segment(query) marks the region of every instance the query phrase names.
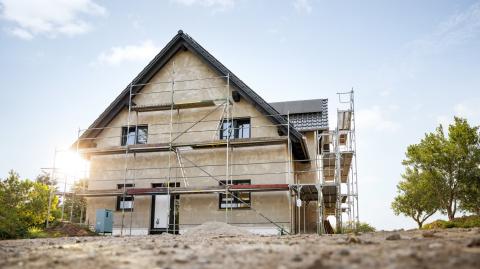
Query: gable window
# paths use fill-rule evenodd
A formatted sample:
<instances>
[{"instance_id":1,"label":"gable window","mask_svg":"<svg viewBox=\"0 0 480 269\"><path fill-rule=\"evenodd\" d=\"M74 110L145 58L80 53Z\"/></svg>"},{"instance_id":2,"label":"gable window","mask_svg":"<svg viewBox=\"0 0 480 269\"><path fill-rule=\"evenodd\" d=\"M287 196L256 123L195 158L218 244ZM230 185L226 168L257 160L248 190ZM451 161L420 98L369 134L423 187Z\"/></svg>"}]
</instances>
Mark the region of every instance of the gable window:
<instances>
[{"instance_id":1,"label":"gable window","mask_svg":"<svg viewBox=\"0 0 480 269\"><path fill-rule=\"evenodd\" d=\"M146 125L138 125L140 126L136 126L122 127L122 136L121 145L123 146L128 145L141 144L145 144L147 143L148 133L148 126Z\"/></svg>"},{"instance_id":2,"label":"gable window","mask_svg":"<svg viewBox=\"0 0 480 269\"><path fill-rule=\"evenodd\" d=\"M251 192L246 192L232 191L227 195L224 193L219 193L219 208L221 209L230 208L234 209L239 208L251 208ZM234 185L250 185L252 180L233 180L232 183ZM224 186L226 183L226 181L220 181L220 186Z\"/></svg>"},{"instance_id":3,"label":"gable window","mask_svg":"<svg viewBox=\"0 0 480 269\"><path fill-rule=\"evenodd\" d=\"M240 119L233 119L233 121L228 119L223 119L219 135L220 139L224 139L231 138L229 139L246 138L250 138L250 133L251 129L250 118L242 118Z\"/></svg>"},{"instance_id":4,"label":"gable window","mask_svg":"<svg viewBox=\"0 0 480 269\"><path fill-rule=\"evenodd\" d=\"M117 198L116 210L119 211L123 211L121 210L128 211L133 211L133 207L134 197L132 196L128 196L118 195ZM117 184L117 189L119 190L123 190L124 184ZM134 187L134 184L125 184L126 189L127 188L130 188Z\"/></svg>"}]
</instances>

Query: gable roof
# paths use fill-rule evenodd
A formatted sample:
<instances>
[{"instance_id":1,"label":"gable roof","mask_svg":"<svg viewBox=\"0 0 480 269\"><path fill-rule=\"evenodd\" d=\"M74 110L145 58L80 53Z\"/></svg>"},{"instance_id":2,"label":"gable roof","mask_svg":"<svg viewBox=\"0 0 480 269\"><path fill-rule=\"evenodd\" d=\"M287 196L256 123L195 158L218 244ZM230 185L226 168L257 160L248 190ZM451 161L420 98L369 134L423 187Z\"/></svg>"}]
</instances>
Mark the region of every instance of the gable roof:
<instances>
[{"instance_id":1,"label":"gable roof","mask_svg":"<svg viewBox=\"0 0 480 269\"><path fill-rule=\"evenodd\" d=\"M211 68L220 74L225 76L229 75L230 79L230 84L236 86L239 94L253 105L261 112L265 115L269 115L268 117L274 124L278 124L279 132L285 135L288 133L287 121L269 104L214 57L205 49L192 38L181 30L172 39L155 57L126 87L120 94L105 110L89 127L81 136L79 140L96 137L102 130L101 128L107 126L122 109L128 105L129 100L130 84L136 85L148 83L155 74L180 50L188 50L208 64ZM294 129L292 124L289 132L292 144L292 150L295 158L302 160L310 159L309 158L305 143L305 139L301 133ZM132 87L133 94L141 91L144 85Z\"/></svg>"},{"instance_id":2,"label":"gable roof","mask_svg":"<svg viewBox=\"0 0 480 269\"><path fill-rule=\"evenodd\" d=\"M313 99L309 100L300 100L294 101L276 102L270 103L271 106L284 116L288 114L290 115L290 122L293 124L294 128L300 131L327 130L328 128L328 99Z\"/></svg>"}]
</instances>

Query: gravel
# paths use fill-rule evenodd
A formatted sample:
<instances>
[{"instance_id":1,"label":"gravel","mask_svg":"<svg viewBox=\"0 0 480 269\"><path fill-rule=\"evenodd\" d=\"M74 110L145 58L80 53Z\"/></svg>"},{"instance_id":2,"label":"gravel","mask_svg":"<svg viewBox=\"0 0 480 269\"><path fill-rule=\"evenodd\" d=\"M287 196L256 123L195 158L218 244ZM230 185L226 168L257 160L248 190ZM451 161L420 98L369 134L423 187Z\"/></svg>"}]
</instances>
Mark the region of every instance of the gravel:
<instances>
[{"instance_id":1,"label":"gravel","mask_svg":"<svg viewBox=\"0 0 480 269\"><path fill-rule=\"evenodd\" d=\"M221 235L226 236L244 236L253 235L248 231L239 227L230 225L222 222L206 222L201 225L188 229L184 234L184 236L217 236Z\"/></svg>"},{"instance_id":2,"label":"gravel","mask_svg":"<svg viewBox=\"0 0 480 269\"><path fill-rule=\"evenodd\" d=\"M402 240L385 240L392 232L380 232L357 235L307 235L259 236L250 234L244 230L229 227L230 231L225 230L227 226L217 223L211 223L192 229L185 235L162 235L114 237L110 236L82 237L81 243L75 238L63 238L24 240L12 240L0 241L0 268L71 268L75 269L92 268L112 269L117 268L216 268L241 269L250 268L313 268L453 268L457 269L470 268L480 268L480 237L465 229L438 230L435 237L424 237L420 230L394 232L400 236Z\"/></svg>"}]
</instances>

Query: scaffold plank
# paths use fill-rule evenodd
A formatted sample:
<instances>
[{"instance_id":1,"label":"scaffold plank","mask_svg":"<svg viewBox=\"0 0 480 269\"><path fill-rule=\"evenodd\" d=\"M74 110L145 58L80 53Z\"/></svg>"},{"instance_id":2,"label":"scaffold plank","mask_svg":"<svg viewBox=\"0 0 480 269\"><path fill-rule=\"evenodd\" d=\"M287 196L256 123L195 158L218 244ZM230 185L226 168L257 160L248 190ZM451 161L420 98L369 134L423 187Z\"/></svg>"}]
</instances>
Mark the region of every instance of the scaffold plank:
<instances>
[{"instance_id":1,"label":"scaffold plank","mask_svg":"<svg viewBox=\"0 0 480 269\"><path fill-rule=\"evenodd\" d=\"M239 185L217 186L182 187L172 187L168 188L166 187L144 188L128 188L126 194L129 195L149 195L174 194L196 194L217 193L221 193L227 191L244 192L259 192L282 191L289 191L289 184L250 184L248 185ZM79 196L95 197L96 196L118 196L124 193L120 190L89 190L76 194Z\"/></svg>"},{"instance_id":2,"label":"scaffold plank","mask_svg":"<svg viewBox=\"0 0 480 269\"><path fill-rule=\"evenodd\" d=\"M79 149L79 153L83 155L101 155L124 154L127 150L132 153L155 152L170 151L170 143L153 143L151 144L140 144L125 146L121 146L105 148L85 148ZM257 146L281 144L286 143L288 139L287 137L258 137L256 138L250 138L230 139L229 146L234 147L240 147ZM172 148L186 148L190 147L193 149L202 149L216 147L224 147L228 144L226 140L214 140L212 141L203 141L188 143L172 143Z\"/></svg>"},{"instance_id":3,"label":"scaffold plank","mask_svg":"<svg viewBox=\"0 0 480 269\"><path fill-rule=\"evenodd\" d=\"M144 112L163 111L169 110L173 107L173 109L184 109L197 108L214 106L216 105L215 100L201 100L203 101L190 102L174 103L172 107L171 103L162 104L142 105L136 105L131 107L132 111Z\"/></svg>"}]
</instances>

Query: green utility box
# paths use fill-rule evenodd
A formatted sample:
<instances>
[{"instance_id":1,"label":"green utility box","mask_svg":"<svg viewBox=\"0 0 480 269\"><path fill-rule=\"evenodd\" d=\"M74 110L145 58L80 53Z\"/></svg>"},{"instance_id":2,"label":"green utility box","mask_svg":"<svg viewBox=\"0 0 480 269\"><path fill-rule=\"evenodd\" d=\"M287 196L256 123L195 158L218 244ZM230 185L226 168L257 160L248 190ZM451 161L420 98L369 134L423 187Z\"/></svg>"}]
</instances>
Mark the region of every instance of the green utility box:
<instances>
[{"instance_id":1,"label":"green utility box","mask_svg":"<svg viewBox=\"0 0 480 269\"><path fill-rule=\"evenodd\" d=\"M96 212L96 220L95 231L98 233L104 233L102 234L108 233L112 233L113 225L113 214L112 210L106 209L97 209Z\"/></svg>"}]
</instances>

